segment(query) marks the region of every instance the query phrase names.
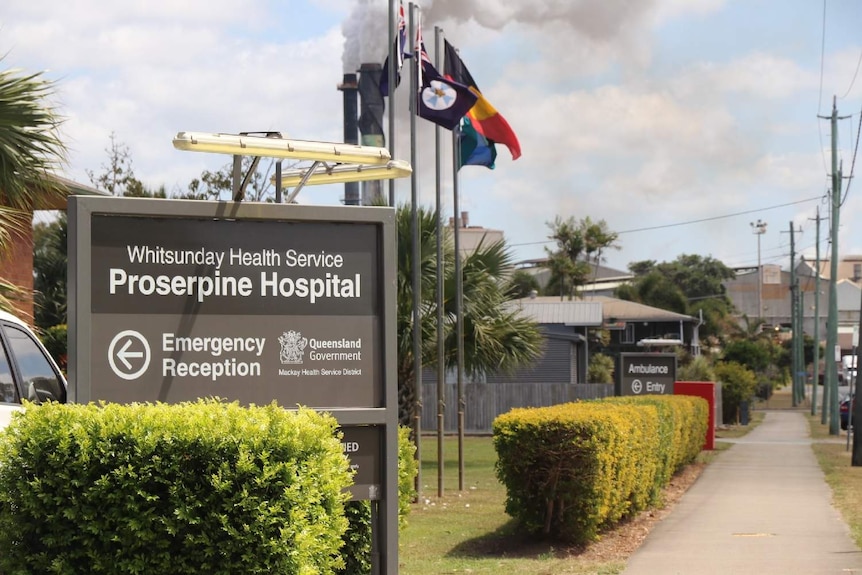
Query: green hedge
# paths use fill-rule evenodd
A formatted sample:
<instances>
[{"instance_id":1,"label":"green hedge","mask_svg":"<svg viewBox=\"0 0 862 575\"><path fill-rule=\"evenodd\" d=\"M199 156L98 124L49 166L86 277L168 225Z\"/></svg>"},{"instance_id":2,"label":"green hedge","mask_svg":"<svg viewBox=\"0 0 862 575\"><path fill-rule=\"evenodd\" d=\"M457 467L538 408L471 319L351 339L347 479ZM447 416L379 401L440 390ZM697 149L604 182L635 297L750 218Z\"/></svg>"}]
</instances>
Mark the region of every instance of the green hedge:
<instances>
[{"instance_id":1,"label":"green hedge","mask_svg":"<svg viewBox=\"0 0 862 575\"><path fill-rule=\"evenodd\" d=\"M345 489L352 481L339 440L335 437L336 419L310 410L288 411L275 405L247 408L210 400L178 405L44 405L17 415L0 442L0 573L154 573L165 574L328 573L344 564L339 549L348 522L344 515Z\"/></svg>"},{"instance_id":2,"label":"green hedge","mask_svg":"<svg viewBox=\"0 0 862 575\"><path fill-rule=\"evenodd\" d=\"M565 404L545 408L517 409L496 418L493 424L494 442L498 457L497 476L507 489L506 510L527 532L578 543L594 540L602 530L627 517L657 504L660 493L674 472L694 458L702 447L707 425L707 402L700 398L677 396L651 396L635 398L621 398Z\"/></svg>"},{"instance_id":3,"label":"green hedge","mask_svg":"<svg viewBox=\"0 0 862 575\"><path fill-rule=\"evenodd\" d=\"M652 405L658 410L659 424L659 445L655 454L658 460L658 466L651 500L651 504L659 504L661 491L669 482L672 476L684 466L694 461L703 447L708 421L708 403L704 401L696 401L694 397L681 395L645 395L647 396L605 398L602 402L617 403L631 405Z\"/></svg>"}]
</instances>

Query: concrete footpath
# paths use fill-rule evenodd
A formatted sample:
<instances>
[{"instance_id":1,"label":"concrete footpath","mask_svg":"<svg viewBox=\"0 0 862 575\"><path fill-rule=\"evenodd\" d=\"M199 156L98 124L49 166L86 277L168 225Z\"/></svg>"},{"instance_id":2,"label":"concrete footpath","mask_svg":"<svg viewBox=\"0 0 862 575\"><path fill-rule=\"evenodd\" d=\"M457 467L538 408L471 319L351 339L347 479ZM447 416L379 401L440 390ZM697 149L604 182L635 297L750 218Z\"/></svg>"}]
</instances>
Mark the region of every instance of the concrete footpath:
<instances>
[{"instance_id":1,"label":"concrete footpath","mask_svg":"<svg viewBox=\"0 0 862 575\"><path fill-rule=\"evenodd\" d=\"M848 527L831 503L831 493L812 451L807 422L803 413L794 411L766 411L764 421L727 451L720 453L664 520L657 525L627 563L624 575L795 574L801 575L862 573L862 552L851 539Z\"/></svg>"}]
</instances>

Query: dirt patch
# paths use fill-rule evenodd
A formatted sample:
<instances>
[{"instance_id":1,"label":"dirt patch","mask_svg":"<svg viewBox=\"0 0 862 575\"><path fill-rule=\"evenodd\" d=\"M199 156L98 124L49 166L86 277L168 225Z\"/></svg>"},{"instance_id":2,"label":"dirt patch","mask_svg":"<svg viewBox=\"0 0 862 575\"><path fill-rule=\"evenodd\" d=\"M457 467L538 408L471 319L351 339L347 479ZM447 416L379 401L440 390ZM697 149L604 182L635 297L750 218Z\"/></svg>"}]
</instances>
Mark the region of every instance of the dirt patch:
<instances>
[{"instance_id":1,"label":"dirt patch","mask_svg":"<svg viewBox=\"0 0 862 575\"><path fill-rule=\"evenodd\" d=\"M570 549L570 554L585 560L606 562L613 561L625 561L636 551L656 524L669 514L677 502L701 474L707 464L701 463L692 463L675 475L663 491L664 504L661 508L646 510L637 516L622 523L612 530L602 534L600 540L582 549Z\"/></svg>"}]
</instances>

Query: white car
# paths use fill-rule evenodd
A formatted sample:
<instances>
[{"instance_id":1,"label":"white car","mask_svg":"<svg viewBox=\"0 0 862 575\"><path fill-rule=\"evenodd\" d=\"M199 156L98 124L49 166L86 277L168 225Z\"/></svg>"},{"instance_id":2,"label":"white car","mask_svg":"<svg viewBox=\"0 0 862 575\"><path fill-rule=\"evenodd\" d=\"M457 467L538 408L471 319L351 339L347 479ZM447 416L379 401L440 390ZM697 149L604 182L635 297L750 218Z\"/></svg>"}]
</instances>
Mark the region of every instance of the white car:
<instances>
[{"instance_id":1,"label":"white car","mask_svg":"<svg viewBox=\"0 0 862 575\"><path fill-rule=\"evenodd\" d=\"M0 310L0 429L8 425L14 412L21 409L22 400L28 400L38 404L47 401L67 402L66 381L61 371L45 348L27 324L8 312Z\"/></svg>"}]
</instances>

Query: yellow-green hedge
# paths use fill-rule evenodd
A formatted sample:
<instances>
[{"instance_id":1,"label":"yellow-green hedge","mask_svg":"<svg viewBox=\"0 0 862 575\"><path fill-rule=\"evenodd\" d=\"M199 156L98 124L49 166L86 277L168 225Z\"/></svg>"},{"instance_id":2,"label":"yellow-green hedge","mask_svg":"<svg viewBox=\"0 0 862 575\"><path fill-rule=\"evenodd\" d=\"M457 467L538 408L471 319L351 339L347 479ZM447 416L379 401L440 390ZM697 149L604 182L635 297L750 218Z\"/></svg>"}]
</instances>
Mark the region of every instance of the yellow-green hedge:
<instances>
[{"instance_id":1,"label":"yellow-green hedge","mask_svg":"<svg viewBox=\"0 0 862 575\"><path fill-rule=\"evenodd\" d=\"M530 532L574 542L585 542L595 539L600 531L624 518L656 504L661 490L675 471L695 458L702 445L707 426L707 403L704 399L682 396L651 396L632 398L611 398L604 400L564 404L543 408L515 409L496 418L493 424L494 442L498 457L497 476L507 488L506 511Z\"/></svg>"}]
</instances>

